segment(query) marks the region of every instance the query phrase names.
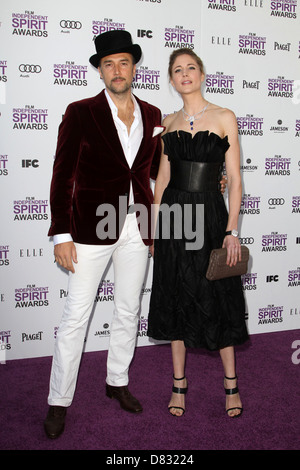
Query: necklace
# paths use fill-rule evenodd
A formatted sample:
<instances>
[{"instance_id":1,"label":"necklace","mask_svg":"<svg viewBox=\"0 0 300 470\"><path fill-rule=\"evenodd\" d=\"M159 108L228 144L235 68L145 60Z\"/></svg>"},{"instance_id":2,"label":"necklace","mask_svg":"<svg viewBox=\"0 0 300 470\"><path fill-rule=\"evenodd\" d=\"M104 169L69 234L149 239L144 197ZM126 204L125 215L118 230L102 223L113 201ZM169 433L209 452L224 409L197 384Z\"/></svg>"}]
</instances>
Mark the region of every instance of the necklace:
<instances>
[{"instance_id":1,"label":"necklace","mask_svg":"<svg viewBox=\"0 0 300 470\"><path fill-rule=\"evenodd\" d=\"M193 130L194 119L195 120L200 119L203 114L209 105L209 102L202 110L194 115L189 115L189 114L185 112L184 108L182 108L182 112L183 114L184 120L190 123L191 130Z\"/></svg>"}]
</instances>

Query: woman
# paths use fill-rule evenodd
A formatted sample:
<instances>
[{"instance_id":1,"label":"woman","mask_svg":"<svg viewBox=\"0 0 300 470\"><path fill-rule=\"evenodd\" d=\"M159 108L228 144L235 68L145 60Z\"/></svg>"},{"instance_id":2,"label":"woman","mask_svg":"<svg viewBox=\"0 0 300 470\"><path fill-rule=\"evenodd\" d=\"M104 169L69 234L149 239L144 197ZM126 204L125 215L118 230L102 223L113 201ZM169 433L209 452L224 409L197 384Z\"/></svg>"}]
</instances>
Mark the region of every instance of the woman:
<instances>
[{"instance_id":1,"label":"woman","mask_svg":"<svg viewBox=\"0 0 300 470\"><path fill-rule=\"evenodd\" d=\"M204 243L201 249L187 249L186 238L175 236L176 226L175 218L169 217L170 237L162 236L162 232L156 234L152 293L150 302L148 335L157 340L171 340L174 380L169 410L173 416L182 416L185 411L185 394L187 390L187 380L185 376L186 347L204 347L209 350L219 350L224 369L224 386L226 394L226 413L231 417L241 416L243 409L238 391L235 364L234 345L241 344L248 339L245 321L245 306L240 277L233 277L217 281L208 281L205 276L211 250L222 246L227 248L227 264L234 265L242 254L237 232L241 198L240 157L236 117L233 112L210 103L202 96L201 85L204 80L203 61L190 49L179 49L170 54L169 75L171 84L182 97L184 108L164 119L163 150L158 177L156 181L154 201L156 205L181 206L183 215L186 208L192 208L193 230L197 225L196 206L203 204L204 210ZM218 180L225 160L230 207L228 213L218 185ZM166 223L160 210L158 230Z\"/></svg>"}]
</instances>

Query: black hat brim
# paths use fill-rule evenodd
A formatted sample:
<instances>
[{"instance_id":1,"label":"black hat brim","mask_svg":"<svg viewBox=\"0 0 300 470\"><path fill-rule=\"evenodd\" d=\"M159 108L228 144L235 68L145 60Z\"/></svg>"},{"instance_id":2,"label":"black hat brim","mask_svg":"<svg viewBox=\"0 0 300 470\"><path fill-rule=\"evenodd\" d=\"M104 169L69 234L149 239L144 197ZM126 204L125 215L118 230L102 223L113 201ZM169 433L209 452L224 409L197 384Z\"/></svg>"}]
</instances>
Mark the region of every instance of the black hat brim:
<instances>
[{"instance_id":1,"label":"black hat brim","mask_svg":"<svg viewBox=\"0 0 300 470\"><path fill-rule=\"evenodd\" d=\"M134 44L129 47L121 47L118 49L114 49L103 51L99 54L95 54L90 57L89 61L95 68L99 68L100 61L102 58L110 55L119 53L124 52L132 54L132 55L134 59L135 63L138 63L142 55L142 52L140 46L136 44Z\"/></svg>"}]
</instances>

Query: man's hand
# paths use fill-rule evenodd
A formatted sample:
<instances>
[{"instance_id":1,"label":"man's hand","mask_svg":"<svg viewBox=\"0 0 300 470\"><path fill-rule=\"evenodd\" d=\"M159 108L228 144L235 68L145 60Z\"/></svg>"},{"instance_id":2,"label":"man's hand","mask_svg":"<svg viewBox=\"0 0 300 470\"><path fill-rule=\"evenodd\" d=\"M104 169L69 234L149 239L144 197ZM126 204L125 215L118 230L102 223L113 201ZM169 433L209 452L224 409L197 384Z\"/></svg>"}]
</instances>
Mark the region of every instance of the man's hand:
<instances>
[{"instance_id":1,"label":"man's hand","mask_svg":"<svg viewBox=\"0 0 300 470\"><path fill-rule=\"evenodd\" d=\"M73 264L74 263L72 262L77 263L77 254L76 249L74 244L71 240L70 242L66 242L55 245L54 250L55 261L59 263L62 267L74 273L75 271Z\"/></svg>"},{"instance_id":2,"label":"man's hand","mask_svg":"<svg viewBox=\"0 0 300 470\"><path fill-rule=\"evenodd\" d=\"M223 175L222 174L222 179L220 181L220 190L223 195L226 189L227 183L227 178Z\"/></svg>"}]
</instances>

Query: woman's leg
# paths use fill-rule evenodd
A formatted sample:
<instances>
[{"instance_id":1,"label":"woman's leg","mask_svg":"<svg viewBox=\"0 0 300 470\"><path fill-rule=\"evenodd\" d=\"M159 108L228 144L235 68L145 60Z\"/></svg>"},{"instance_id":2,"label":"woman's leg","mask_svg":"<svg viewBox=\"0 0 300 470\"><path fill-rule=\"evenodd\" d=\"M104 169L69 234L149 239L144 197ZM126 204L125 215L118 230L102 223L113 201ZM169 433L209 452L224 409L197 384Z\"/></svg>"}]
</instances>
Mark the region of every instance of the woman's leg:
<instances>
[{"instance_id":1,"label":"woman's leg","mask_svg":"<svg viewBox=\"0 0 300 470\"><path fill-rule=\"evenodd\" d=\"M187 381L185 377L185 369L186 349L183 341L179 340L171 341L172 358L173 362L174 382L174 387L183 389L187 387ZM182 416L184 412L185 408L185 394L172 392L171 399L169 405L169 409L170 413L176 416ZM180 379L182 380L175 380Z\"/></svg>"},{"instance_id":2,"label":"woman's leg","mask_svg":"<svg viewBox=\"0 0 300 470\"><path fill-rule=\"evenodd\" d=\"M234 347L230 346L220 350L220 354L224 369L224 385L225 389L233 389L237 387L237 383L235 363L235 356ZM233 408L232 410L228 411L228 416L233 417L238 415L242 413L241 412L242 404L240 399L239 392L231 395L226 395L226 410ZM233 379L235 380L229 380L225 378L227 377Z\"/></svg>"}]
</instances>

